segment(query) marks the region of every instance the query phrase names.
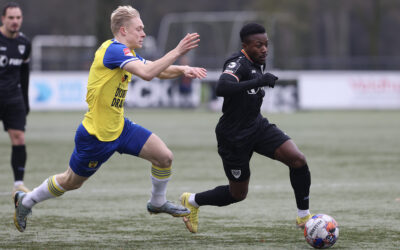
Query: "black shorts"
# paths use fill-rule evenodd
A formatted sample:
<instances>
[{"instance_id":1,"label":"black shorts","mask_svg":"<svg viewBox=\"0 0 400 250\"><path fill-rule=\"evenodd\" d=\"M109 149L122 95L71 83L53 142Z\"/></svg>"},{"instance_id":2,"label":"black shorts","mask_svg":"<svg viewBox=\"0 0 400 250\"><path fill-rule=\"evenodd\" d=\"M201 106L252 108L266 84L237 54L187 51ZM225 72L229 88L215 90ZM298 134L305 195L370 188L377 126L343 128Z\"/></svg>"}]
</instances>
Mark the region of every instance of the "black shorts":
<instances>
[{"instance_id":1,"label":"black shorts","mask_svg":"<svg viewBox=\"0 0 400 250\"><path fill-rule=\"evenodd\" d=\"M242 142L232 142L223 137L217 135L218 147L218 152L222 160L226 176L230 181L242 181L247 180L250 176L250 172L249 163L254 151L269 158L274 159L274 151L285 142L291 138L287 135L274 124L270 124L267 119L264 118L261 122L258 131L256 131L252 137L246 141Z\"/></svg>"},{"instance_id":2,"label":"black shorts","mask_svg":"<svg viewBox=\"0 0 400 250\"><path fill-rule=\"evenodd\" d=\"M25 131L26 119L26 112L25 105L22 98L18 101L8 102L0 102L0 120L2 120L4 129L6 131L9 129L13 129L18 130Z\"/></svg>"}]
</instances>

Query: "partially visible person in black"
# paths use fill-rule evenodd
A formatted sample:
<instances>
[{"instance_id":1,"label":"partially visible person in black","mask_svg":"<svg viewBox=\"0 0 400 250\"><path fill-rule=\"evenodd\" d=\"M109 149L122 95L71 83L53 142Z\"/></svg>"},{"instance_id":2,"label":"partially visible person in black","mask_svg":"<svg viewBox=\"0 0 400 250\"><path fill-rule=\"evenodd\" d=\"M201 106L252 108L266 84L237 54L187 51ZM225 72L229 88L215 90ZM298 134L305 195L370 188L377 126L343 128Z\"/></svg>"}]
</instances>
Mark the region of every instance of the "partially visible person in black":
<instances>
[{"instance_id":1,"label":"partially visible person in black","mask_svg":"<svg viewBox=\"0 0 400 250\"><path fill-rule=\"evenodd\" d=\"M3 122L4 130L8 132L12 144L11 159L11 163L14 175L14 179L13 196L16 191L30 192L25 186L23 182L25 167L27 156L25 142L25 134L26 116L29 111L28 89L29 79L29 61L31 49L31 44L27 37L20 32L21 25L23 20L21 7L16 3L10 2L4 6L2 14L2 25L0 28L0 119Z\"/></svg>"},{"instance_id":2,"label":"partially visible person in black","mask_svg":"<svg viewBox=\"0 0 400 250\"><path fill-rule=\"evenodd\" d=\"M184 75L183 75L173 80L174 85L178 87L179 93L179 107L184 108L190 108L195 107L192 105L194 105L191 100L192 89L192 85L193 79ZM186 55L179 59L179 64L182 65L190 65L190 61L188 56Z\"/></svg>"},{"instance_id":3,"label":"partially visible person in black","mask_svg":"<svg viewBox=\"0 0 400 250\"><path fill-rule=\"evenodd\" d=\"M198 229L198 214L199 206L207 205L218 206L224 206L244 200L247 196L250 177L249 162L254 152L281 162L289 167L290 181L294 191L298 212L296 223L299 227L304 227L305 222L311 217L309 210L309 192L311 181L309 169L305 157L292 140L274 124L269 123L269 121L261 115L260 110L265 93L264 86L273 88L278 78L272 74L265 72L265 62L268 51L268 38L264 27L255 23L246 24L241 30L240 35L242 43L242 50L229 58L224 65L224 70L219 79L216 90L217 95L225 98L222 109L223 114L216 127L216 135L218 143L218 152L222 160L226 176L229 180L229 185L218 186L214 189L198 193L182 193L181 198L182 204L191 210L191 214L183 218L189 231L195 233Z\"/></svg>"}]
</instances>

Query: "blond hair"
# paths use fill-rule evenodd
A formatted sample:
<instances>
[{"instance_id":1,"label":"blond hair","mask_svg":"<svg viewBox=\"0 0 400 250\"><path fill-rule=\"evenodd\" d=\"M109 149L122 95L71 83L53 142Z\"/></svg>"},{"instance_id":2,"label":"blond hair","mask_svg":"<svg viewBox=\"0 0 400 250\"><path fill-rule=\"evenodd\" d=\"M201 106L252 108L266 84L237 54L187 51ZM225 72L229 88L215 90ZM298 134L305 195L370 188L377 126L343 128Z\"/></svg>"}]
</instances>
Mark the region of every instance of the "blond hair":
<instances>
[{"instance_id":1,"label":"blond hair","mask_svg":"<svg viewBox=\"0 0 400 250\"><path fill-rule=\"evenodd\" d=\"M138 11L131 6L127 5L129 6L120 6L112 12L111 17L111 30L114 35L118 34L119 29L123 26L131 19L135 17L140 17L140 15Z\"/></svg>"}]
</instances>

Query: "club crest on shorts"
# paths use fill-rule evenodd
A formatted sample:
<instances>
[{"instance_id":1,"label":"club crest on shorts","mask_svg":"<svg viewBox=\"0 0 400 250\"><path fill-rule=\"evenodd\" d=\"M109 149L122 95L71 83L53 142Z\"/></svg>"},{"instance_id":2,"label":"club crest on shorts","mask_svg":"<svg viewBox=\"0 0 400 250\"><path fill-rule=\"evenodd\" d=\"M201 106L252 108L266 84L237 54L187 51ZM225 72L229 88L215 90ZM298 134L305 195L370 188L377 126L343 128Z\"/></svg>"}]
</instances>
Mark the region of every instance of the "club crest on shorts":
<instances>
[{"instance_id":1,"label":"club crest on shorts","mask_svg":"<svg viewBox=\"0 0 400 250\"><path fill-rule=\"evenodd\" d=\"M98 163L98 161L90 161L88 165L89 168L93 168L97 167Z\"/></svg>"},{"instance_id":2,"label":"club crest on shorts","mask_svg":"<svg viewBox=\"0 0 400 250\"><path fill-rule=\"evenodd\" d=\"M231 172L233 176L237 179L241 176L241 170L239 169L232 169Z\"/></svg>"}]
</instances>

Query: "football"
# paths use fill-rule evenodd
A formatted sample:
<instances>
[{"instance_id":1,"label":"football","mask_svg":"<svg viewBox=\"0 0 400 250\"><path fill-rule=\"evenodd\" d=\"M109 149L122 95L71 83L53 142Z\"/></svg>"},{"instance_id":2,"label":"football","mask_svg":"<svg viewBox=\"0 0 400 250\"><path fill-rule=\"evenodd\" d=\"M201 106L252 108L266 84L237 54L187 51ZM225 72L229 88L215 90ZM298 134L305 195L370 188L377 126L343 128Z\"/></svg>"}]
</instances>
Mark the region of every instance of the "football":
<instances>
[{"instance_id":1,"label":"football","mask_svg":"<svg viewBox=\"0 0 400 250\"><path fill-rule=\"evenodd\" d=\"M306 240L312 247L317 248L328 248L334 245L337 240L339 236L339 228L337 222L331 216L324 214L316 214L309 220L306 222L304 230L304 235Z\"/></svg>"}]
</instances>

